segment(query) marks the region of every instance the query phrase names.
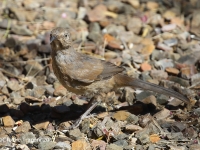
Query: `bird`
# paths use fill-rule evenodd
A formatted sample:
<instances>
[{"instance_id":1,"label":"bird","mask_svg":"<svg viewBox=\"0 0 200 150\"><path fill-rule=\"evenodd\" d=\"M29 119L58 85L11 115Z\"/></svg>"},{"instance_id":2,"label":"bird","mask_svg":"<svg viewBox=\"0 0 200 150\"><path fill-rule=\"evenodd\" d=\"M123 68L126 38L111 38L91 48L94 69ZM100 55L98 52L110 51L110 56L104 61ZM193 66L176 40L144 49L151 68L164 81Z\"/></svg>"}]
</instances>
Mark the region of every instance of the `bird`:
<instances>
[{"instance_id":1,"label":"bird","mask_svg":"<svg viewBox=\"0 0 200 150\"><path fill-rule=\"evenodd\" d=\"M51 50L52 66L55 75L61 84L70 92L72 92L78 95L84 95L90 97L94 97L103 93L107 93L115 90L119 88L124 87L140 88L146 90L148 90L173 97L181 100L187 104L190 102L188 98L180 93L177 92L171 89L167 88L148 82L135 78L129 76L123 73L124 69L123 67L117 66L112 63L99 59L93 57L82 53L77 51L73 48L72 37L73 31L69 28L57 27L51 31L50 36L50 43L52 51ZM86 116L97 106L98 102L95 102L81 117L76 125L79 125L81 120Z\"/></svg>"}]
</instances>

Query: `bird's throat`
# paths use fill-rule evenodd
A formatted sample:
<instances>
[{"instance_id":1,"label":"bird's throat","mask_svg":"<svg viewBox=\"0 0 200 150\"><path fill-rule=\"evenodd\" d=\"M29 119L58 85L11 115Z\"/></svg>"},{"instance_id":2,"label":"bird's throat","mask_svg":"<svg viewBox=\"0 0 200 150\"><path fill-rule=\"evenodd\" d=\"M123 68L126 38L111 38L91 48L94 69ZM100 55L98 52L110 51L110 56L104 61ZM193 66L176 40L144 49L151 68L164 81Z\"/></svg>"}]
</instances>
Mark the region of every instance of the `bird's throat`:
<instances>
[{"instance_id":1,"label":"bird's throat","mask_svg":"<svg viewBox=\"0 0 200 150\"><path fill-rule=\"evenodd\" d=\"M51 44L52 49L55 51L57 51L65 49L65 48L60 41L56 40L54 40Z\"/></svg>"}]
</instances>

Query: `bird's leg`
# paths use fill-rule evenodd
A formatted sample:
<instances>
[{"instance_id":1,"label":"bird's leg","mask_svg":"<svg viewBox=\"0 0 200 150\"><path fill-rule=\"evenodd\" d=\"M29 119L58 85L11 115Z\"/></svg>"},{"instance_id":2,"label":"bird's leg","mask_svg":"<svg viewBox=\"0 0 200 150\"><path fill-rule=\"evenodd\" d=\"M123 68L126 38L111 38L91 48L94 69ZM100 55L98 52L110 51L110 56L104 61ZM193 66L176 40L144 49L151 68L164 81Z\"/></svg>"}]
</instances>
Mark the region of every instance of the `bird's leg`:
<instances>
[{"instance_id":1,"label":"bird's leg","mask_svg":"<svg viewBox=\"0 0 200 150\"><path fill-rule=\"evenodd\" d=\"M81 118L78 118L75 122L70 128L72 128L73 129L78 127L82 121L84 119L88 117L88 113L89 115L91 111L95 108L96 108L96 107L100 102L97 97L97 100L96 97L94 97L90 100L89 105L90 107L79 117ZM96 100L95 102L93 101Z\"/></svg>"}]
</instances>

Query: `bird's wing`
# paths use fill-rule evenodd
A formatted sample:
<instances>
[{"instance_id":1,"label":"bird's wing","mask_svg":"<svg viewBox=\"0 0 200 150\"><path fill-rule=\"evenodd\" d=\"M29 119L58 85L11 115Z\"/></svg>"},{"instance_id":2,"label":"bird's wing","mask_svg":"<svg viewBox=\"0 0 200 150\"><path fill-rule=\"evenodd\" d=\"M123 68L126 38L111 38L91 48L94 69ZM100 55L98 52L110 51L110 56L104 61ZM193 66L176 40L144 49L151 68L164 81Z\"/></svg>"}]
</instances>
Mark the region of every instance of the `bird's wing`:
<instances>
[{"instance_id":1,"label":"bird's wing","mask_svg":"<svg viewBox=\"0 0 200 150\"><path fill-rule=\"evenodd\" d=\"M81 82L90 83L99 80L107 79L108 78L123 71L124 69L113 64L102 60L97 59L81 53L75 52L75 56L74 54L70 55L68 54L64 57L60 56L64 59L55 59L57 60L56 62L60 69L63 75L66 75L70 77L71 79L76 80Z\"/></svg>"}]
</instances>

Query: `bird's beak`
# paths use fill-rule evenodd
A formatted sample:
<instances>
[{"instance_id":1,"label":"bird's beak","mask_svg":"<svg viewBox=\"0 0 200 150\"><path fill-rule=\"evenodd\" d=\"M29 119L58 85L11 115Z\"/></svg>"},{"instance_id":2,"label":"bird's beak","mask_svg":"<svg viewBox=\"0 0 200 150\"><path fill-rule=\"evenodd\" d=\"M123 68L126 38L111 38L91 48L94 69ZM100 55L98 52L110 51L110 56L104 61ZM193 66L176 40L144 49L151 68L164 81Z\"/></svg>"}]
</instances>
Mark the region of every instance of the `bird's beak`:
<instances>
[{"instance_id":1,"label":"bird's beak","mask_svg":"<svg viewBox=\"0 0 200 150\"><path fill-rule=\"evenodd\" d=\"M50 36L50 43L52 43L56 38L54 36Z\"/></svg>"}]
</instances>

